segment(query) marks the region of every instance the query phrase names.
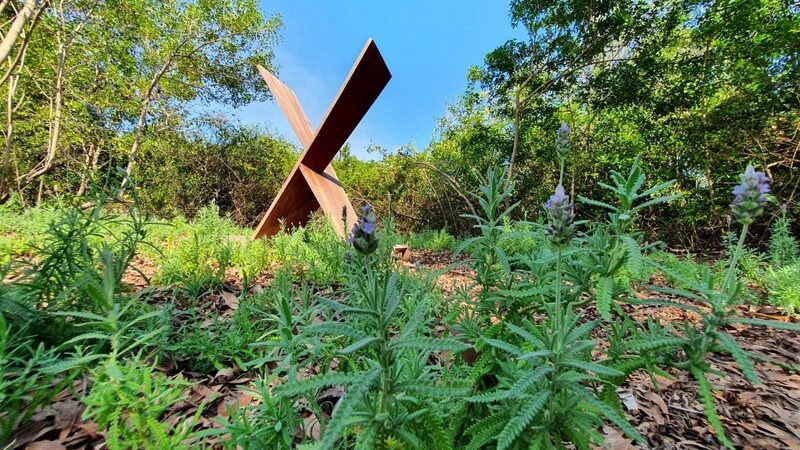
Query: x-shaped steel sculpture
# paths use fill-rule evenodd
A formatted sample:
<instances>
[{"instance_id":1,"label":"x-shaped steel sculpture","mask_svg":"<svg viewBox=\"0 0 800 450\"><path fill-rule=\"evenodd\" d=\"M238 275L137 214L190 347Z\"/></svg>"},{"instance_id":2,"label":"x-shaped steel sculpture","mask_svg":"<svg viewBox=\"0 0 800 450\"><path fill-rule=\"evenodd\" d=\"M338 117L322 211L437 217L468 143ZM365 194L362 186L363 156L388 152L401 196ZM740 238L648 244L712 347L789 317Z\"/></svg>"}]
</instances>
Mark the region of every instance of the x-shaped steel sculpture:
<instances>
[{"instance_id":1,"label":"x-shaped steel sculpture","mask_svg":"<svg viewBox=\"0 0 800 450\"><path fill-rule=\"evenodd\" d=\"M357 217L330 163L387 84L391 75L374 41L369 39L316 131L313 131L295 94L289 88L263 67L257 67L304 149L297 163L255 231L254 238L275 235L280 229L280 219L288 226L306 224L311 212L321 209L330 220L337 235L344 238Z\"/></svg>"}]
</instances>

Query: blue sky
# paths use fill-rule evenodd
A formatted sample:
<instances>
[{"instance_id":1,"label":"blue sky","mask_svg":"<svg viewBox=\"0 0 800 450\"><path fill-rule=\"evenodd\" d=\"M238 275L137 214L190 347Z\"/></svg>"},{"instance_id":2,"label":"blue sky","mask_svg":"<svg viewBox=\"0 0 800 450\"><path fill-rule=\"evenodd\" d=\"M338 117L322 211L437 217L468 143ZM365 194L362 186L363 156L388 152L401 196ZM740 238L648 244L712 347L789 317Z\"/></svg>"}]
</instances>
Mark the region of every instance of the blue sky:
<instances>
[{"instance_id":1,"label":"blue sky","mask_svg":"<svg viewBox=\"0 0 800 450\"><path fill-rule=\"evenodd\" d=\"M512 29L508 16L508 2L504 0L394 0L348 0L262 0L262 9L266 14L279 13L283 20L282 40L275 52L279 78L295 91L312 125L316 128L367 39L374 38L393 76L388 85L349 140L354 154L363 158L376 157L367 154L366 149L371 143L393 149L412 141L422 150L428 143L438 118L445 114L447 103L455 101L466 86L466 73L470 66L482 63L485 54L513 36L521 37L522 31ZM259 124L297 142L289 126L274 101L249 105L228 111L244 123Z\"/></svg>"}]
</instances>

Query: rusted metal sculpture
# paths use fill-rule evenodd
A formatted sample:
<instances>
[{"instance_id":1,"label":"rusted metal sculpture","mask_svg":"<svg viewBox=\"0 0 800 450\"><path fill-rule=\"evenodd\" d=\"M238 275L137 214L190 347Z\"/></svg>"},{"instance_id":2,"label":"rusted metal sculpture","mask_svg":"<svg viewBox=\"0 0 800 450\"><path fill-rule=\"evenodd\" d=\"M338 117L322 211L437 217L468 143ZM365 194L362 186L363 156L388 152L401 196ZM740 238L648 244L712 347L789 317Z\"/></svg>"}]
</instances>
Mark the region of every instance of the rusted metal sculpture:
<instances>
[{"instance_id":1,"label":"rusted metal sculpture","mask_svg":"<svg viewBox=\"0 0 800 450\"><path fill-rule=\"evenodd\" d=\"M336 233L343 239L356 221L357 217L330 163L389 81L391 75L374 41L369 39L317 130L313 131L296 96L289 88L263 67L257 67L304 149L298 161L254 233L254 238L274 235L280 231L280 219L288 227L305 224L312 212L321 209L330 220Z\"/></svg>"}]
</instances>

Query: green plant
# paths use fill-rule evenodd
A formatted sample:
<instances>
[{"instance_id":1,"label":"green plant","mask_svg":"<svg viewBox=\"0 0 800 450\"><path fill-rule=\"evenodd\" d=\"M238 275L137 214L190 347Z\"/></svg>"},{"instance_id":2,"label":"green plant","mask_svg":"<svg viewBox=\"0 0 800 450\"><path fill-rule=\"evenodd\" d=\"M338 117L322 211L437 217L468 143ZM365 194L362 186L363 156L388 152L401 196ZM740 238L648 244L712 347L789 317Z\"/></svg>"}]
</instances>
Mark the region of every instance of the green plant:
<instances>
[{"instance_id":1,"label":"green plant","mask_svg":"<svg viewBox=\"0 0 800 450\"><path fill-rule=\"evenodd\" d=\"M768 254L771 263L778 268L793 264L798 261L798 256L800 256L800 251L798 248L798 243L792 235L790 230L791 222L786 209L786 205L782 205L782 213L774 222L771 229Z\"/></svg>"},{"instance_id":2,"label":"green plant","mask_svg":"<svg viewBox=\"0 0 800 450\"><path fill-rule=\"evenodd\" d=\"M345 336L351 343L340 350L338 354L352 362L336 373L320 375L309 379L287 383L275 388L277 394L283 396L309 395L326 386L344 385L347 389L325 430L319 447L323 449L332 448L345 430L360 427L355 437L357 448L369 449L402 444L414 447L447 448L449 439L442 435L444 427L431 409L435 398L454 398L467 392L464 383L436 383L439 373L425 363L426 355L438 350L461 351L469 346L455 340L428 336L425 332L427 305L427 294L421 291L407 293L398 273L380 268L386 266L375 264L373 252L377 249L374 214L365 207L364 214L353 232L353 247L359 254L350 257L348 284L344 287L349 299L346 304L319 297L320 304L343 317L343 321L328 320L320 324L306 327L305 333ZM415 302L413 315L397 330L391 326L402 302Z\"/></svg>"},{"instance_id":3,"label":"green plant","mask_svg":"<svg viewBox=\"0 0 800 450\"><path fill-rule=\"evenodd\" d=\"M769 267L764 274L763 281L768 293L770 303L783 308L790 313L797 313L800 309L800 262L794 264L776 268Z\"/></svg>"},{"instance_id":4,"label":"green plant","mask_svg":"<svg viewBox=\"0 0 800 450\"><path fill-rule=\"evenodd\" d=\"M274 395L270 391L270 385L273 379L259 379L254 388L247 391L254 398L254 402L246 406L235 406L229 412L229 417L220 416L221 428L217 431L211 431L208 435L224 436L221 442L225 449L261 450L272 449L281 450L293 447L296 428L302 424L291 399Z\"/></svg>"},{"instance_id":5,"label":"green plant","mask_svg":"<svg viewBox=\"0 0 800 450\"><path fill-rule=\"evenodd\" d=\"M564 438L580 449L588 449L601 438L596 431L605 416L638 442L645 441L619 412L599 399L596 393L615 388L613 384L604 381L603 377L618 378L624 377L624 373L605 364L593 361L591 352L597 343L587 337L596 325L596 321L580 323L579 318L573 311L571 297L575 296L575 291L565 291L562 270L563 251L571 245L573 236L573 206L561 185L544 206L548 218L546 234L555 248L556 255L553 303L545 306L548 316L546 323L535 325L525 318L519 326L509 321L504 324L509 338L481 337L484 343L512 356L511 362L499 362L500 372L498 386L469 398L470 402L488 405L482 417L464 432L470 437L468 449L479 449L493 442L497 449L526 447L538 449L562 447Z\"/></svg>"},{"instance_id":6,"label":"green plant","mask_svg":"<svg viewBox=\"0 0 800 450\"><path fill-rule=\"evenodd\" d=\"M435 251L439 251L452 250L456 244L456 239L445 230L424 230L417 233L413 232L409 235L408 240L409 245L415 249L423 249Z\"/></svg>"},{"instance_id":7,"label":"green plant","mask_svg":"<svg viewBox=\"0 0 800 450\"><path fill-rule=\"evenodd\" d=\"M27 299L32 307L37 306L49 312L79 309L83 311L102 311L109 305L95 303L99 299L84 288L95 281L111 274L114 278L105 281L116 289L120 287L123 274L147 235L147 218L136 201L126 207L124 214L117 214L107 211L107 198L99 194L87 212L76 206L65 209L57 220L50 224L43 236L41 244L35 247L30 259L16 269L24 274L14 284L16 297ZM112 263L115 267L113 272L99 273L97 268ZM113 260L104 259L109 252L114 255Z\"/></svg>"},{"instance_id":8,"label":"green plant","mask_svg":"<svg viewBox=\"0 0 800 450\"><path fill-rule=\"evenodd\" d=\"M470 253L474 260L475 274L475 283L479 290L477 304L470 306L480 313L486 313L496 311L496 296L495 289L503 287L508 287L509 279L507 275L511 270L508 257L502 247L502 242L506 237L503 232L503 225L517 207L518 203L505 206L513 191L513 183L509 182L505 171L501 170L489 169L486 174L481 180L478 193L473 195L480 206L481 215L469 214L462 216L475 222L474 227L480 235L464 240L456 250L456 254L465 250Z\"/></svg>"},{"instance_id":9,"label":"green plant","mask_svg":"<svg viewBox=\"0 0 800 450\"><path fill-rule=\"evenodd\" d=\"M296 296L293 289L292 272L286 267L277 270L271 288L263 294L273 313L263 315L260 320L265 321L265 331L250 345L262 349L266 353L262 357L247 363L247 367L256 368L260 367L267 363L275 363L277 371L287 371L288 380L294 380L296 365L304 359L308 364L316 359L308 357L319 356L322 352L322 343L318 335L299 333L302 327L311 324L316 316L312 293L308 286L303 285Z\"/></svg>"},{"instance_id":10,"label":"green plant","mask_svg":"<svg viewBox=\"0 0 800 450\"><path fill-rule=\"evenodd\" d=\"M6 321L2 314L0 316L0 441L5 441L17 426L32 416L38 407L47 404L61 389L72 381L77 373L56 374L41 370L53 363L56 358L55 352L51 349L46 348L44 344L33 345L26 335L29 331L22 327L15 330Z\"/></svg>"},{"instance_id":11,"label":"green plant","mask_svg":"<svg viewBox=\"0 0 800 450\"><path fill-rule=\"evenodd\" d=\"M615 385L603 382L602 377L623 377L624 373L601 361L592 361L591 351L596 345L595 341L586 338L598 322L579 323L578 318L567 305L561 305L564 310L562 314L553 313L545 324L535 325L525 320L523 327L505 323L506 328L516 340L521 341L519 345L503 340L485 338L485 343L511 356L509 361L500 363L499 385L492 389L469 398L470 402L487 405L483 416L465 431L471 440L466 448L480 449L492 442L497 449L516 448L561 448L562 440L567 440L580 449L590 449L592 443L601 442L603 437L597 432L604 416L619 427L630 437L640 442L644 440L618 411L598 398L598 392L614 391Z\"/></svg>"},{"instance_id":12,"label":"green plant","mask_svg":"<svg viewBox=\"0 0 800 450\"><path fill-rule=\"evenodd\" d=\"M193 449L192 438L194 425L198 423L200 415L204 408L200 407L195 415L179 423L173 427L162 421L164 414L183 399L185 389L190 385L179 376L170 378L153 369L150 365L134 358L122 364L110 358L95 373L94 382L90 391L81 401L87 405L83 415L84 419L92 420L102 429L107 430L107 445L110 450L167 449Z\"/></svg>"},{"instance_id":13,"label":"green plant","mask_svg":"<svg viewBox=\"0 0 800 450\"><path fill-rule=\"evenodd\" d=\"M226 270L232 266L234 255L234 244L225 239L238 231L229 219L219 217L218 206L212 204L200 210L196 219L175 240L164 252L161 271L155 282L166 284L176 284L186 292L191 299L196 299L211 291L221 288L225 280Z\"/></svg>"},{"instance_id":14,"label":"green plant","mask_svg":"<svg viewBox=\"0 0 800 450\"><path fill-rule=\"evenodd\" d=\"M676 348L681 348L683 356L666 362L667 365L688 371L698 383L699 392L707 418L718 439L725 447L733 449L733 445L727 437L715 407L711 386L706 374L717 372L707 360L709 353L720 352L730 354L737 362L743 375L752 383L757 384L760 380L752 362L752 357L740 347L734 338L725 331L730 324L741 323L760 326L769 326L800 331L800 326L785 322L739 317L736 308L740 303L741 291L745 288L738 275L738 265L744 250L744 244L750 224L763 212L769 190L769 179L761 172L757 172L750 165L741 176L741 184L734 189L735 196L732 206L733 214L742 226L736 246L733 250L723 281L716 284L713 274L706 268L701 279L685 279L679 274L670 274L689 289L678 289L662 287L651 287L655 292L683 297L691 300L693 304L668 300L642 301L637 303L652 303L671 306L694 312L703 319L697 326L685 322L679 333L674 333ZM669 273L665 267L659 267L662 272Z\"/></svg>"},{"instance_id":15,"label":"green plant","mask_svg":"<svg viewBox=\"0 0 800 450\"><path fill-rule=\"evenodd\" d=\"M312 218L305 226L293 228L291 233L283 231L269 239L270 261L289 268L293 271L294 276L297 280L312 282L318 285L329 285L341 282L344 276L343 270L345 247L323 215Z\"/></svg>"}]
</instances>

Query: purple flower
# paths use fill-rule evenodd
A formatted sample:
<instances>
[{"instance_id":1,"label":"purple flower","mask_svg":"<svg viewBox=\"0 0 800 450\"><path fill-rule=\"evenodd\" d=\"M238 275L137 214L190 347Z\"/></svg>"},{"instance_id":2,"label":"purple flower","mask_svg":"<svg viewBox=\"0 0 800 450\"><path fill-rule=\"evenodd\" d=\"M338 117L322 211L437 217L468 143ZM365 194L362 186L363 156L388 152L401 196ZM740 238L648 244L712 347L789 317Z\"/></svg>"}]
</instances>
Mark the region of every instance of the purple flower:
<instances>
[{"instance_id":1,"label":"purple flower","mask_svg":"<svg viewBox=\"0 0 800 450\"><path fill-rule=\"evenodd\" d=\"M370 204L365 204L361 211L362 213L357 223L353 227L348 242L361 254L368 255L374 252L377 248L378 241L375 235L377 220L374 209Z\"/></svg>"},{"instance_id":2,"label":"purple flower","mask_svg":"<svg viewBox=\"0 0 800 450\"><path fill-rule=\"evenodd\" d=\"M571 148L571 130L566 122L562 122L561 126L557 131L555 140L556 150L558 157L562 159L566 159L570 152Z\"/></svg>"},{"instance_id":3,"label":"purple flower","mask_svg":"<svg viewBox=\"0 0 800 450\"><path fill-rule=\"evenodd\" d=\"M565 193L563 186L559 185L554 193L543 206L547 215L548 222L545 228L545 233L555 245L560 246L567 244L571 239L573 231L573 221L574 217L573 208L573 204Z\"/></svg>"},{"instance_id":4,"label":"purple flower","mask_svg":"<svg viewBox=\"0 0 800 450\"><path fill-rule=\"evenodd\" d=\"M745 224L752 223L755 218L762 214L768 198L767 196L770 192L770 180L765 173L756 170L749 164L744 173L740 175L741 183L733 189L734 199L731 205L732 211L734 215L740 223Z\"/></svg>"}]
</instances>

